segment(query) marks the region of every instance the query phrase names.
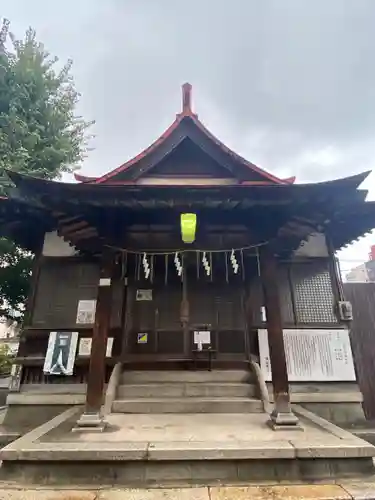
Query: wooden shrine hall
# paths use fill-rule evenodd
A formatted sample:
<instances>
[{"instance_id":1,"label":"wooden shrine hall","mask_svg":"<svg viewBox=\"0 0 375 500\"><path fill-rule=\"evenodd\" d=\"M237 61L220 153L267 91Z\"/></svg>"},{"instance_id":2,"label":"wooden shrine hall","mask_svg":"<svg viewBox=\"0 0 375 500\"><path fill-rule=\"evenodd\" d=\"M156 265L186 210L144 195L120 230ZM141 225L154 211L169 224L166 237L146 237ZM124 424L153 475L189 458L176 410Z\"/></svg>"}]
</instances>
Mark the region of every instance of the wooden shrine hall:
<instances>
[{"instance_id":1,"label":"wooden shrine hall","mask_svg":"<svg viewBox=\"0 0 375 500\"><path fill-rule=\"evenodd\" d=\"M100 425L104 390L115 365L121 364L121 369L192 370L249 368L250 359L260 359L260 330L267 333L274 399L273 425L295 426L299 422L291 411L287 368L288 354L284 348L283 331L345 330L351 318L350 305L345 301L334 253L375 227L375 202L365 202L367 192L359 188L369 172L341 179L299 185L294 178L283 179L268 173L230 150L208 131L192 110L190 84L182 86L182 109L170 127L148 148L116 169L100 177L76 176L77 183L66 183L34 178L15 172L7 172L14 185L8 198L0 200L1 235L12 238L19 245L35 254L31 291L17 360L21 384L58 384L63 373L65 383L87 383L86 409L78 425ZM60 334L76 332L83 348L70 360L60 353L53 359L56 366L65 367L62 372L44 369L49 354L51 331Z\"/></svg>"}]
</instances>

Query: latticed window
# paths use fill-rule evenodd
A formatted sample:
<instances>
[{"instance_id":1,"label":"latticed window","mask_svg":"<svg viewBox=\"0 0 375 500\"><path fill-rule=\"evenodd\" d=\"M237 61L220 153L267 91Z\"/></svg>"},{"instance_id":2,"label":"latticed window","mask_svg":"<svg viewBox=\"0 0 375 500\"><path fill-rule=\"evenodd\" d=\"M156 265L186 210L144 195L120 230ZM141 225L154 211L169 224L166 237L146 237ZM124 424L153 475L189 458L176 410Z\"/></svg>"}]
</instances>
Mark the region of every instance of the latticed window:
<instances>
[{"instance_id":1,"label":"latticed window","mask_svg":"<svg viewBox=\"0 0 375 500\"><path fill-rule=\"evenodd\" d=\"M337 319L334 313L334 298L331 278L327 261L319 259L315 262L310 262L291 265L291 272L294 300L294 306L296 318L296 323L336 323Z\"/></svg>"}]
</instances>

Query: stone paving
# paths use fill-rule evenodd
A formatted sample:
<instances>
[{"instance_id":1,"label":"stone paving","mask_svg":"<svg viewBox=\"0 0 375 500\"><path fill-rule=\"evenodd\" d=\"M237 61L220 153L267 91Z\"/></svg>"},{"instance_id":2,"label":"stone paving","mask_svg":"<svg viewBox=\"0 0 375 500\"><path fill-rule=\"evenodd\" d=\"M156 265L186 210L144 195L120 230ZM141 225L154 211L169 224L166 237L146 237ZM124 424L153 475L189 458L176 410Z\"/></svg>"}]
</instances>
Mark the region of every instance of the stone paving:
<instances>
[{"instance_id":1,"label":"stone paving","mask_svg":"<svg viewBox=\"0 0 375 500\"><path fill-rule=\"evenodd\" d=\"M266 414L233 414L156 414L152 415L144 414L135 415L113 414L108 416L108 423L116 430L100 435L96 434L81 434L79 440L84 441L96 441L102 439L106 441L191 441L201 442L210 441L270 441L275 440L275 432L265 424L269 418ZM336 439L330 433L315 426L304 418L303 422L304 432L297 430L277 434L277 439L317 439Z\"/></svg>"},{"instance_id":2,"label":"stone paving","mask_svg":"<svg viewBox=\"0 0 375 500\"><path fill-rule=\"evenodd\" d=\"M239 487L226 486L176 489L104 489L96 490L74 489L19 489L0 485L0 500L310 500L314 499L323 500L375 500L375 482L355 483L329 484L318 484L243 486Z\"/></svg>"},{"instance_id":3,"label":"stone paving","mask_svg":"<svg viewBox=\"0 0 375 500\"><path fill-rule=\"evenodd\" d=\"M171 442L202 442L265 441L284 440L288 441L293 439L304 440L321 440L325 442L337 443L340 439L322 428L315 425L306 419L301 418L304 430L287 431L275 433L266 423L269 418L266 414L201 414L111 414L106 417L110 430L102 433L93 432L79 433L64 433L56 434L55 441L104 442ZM42 440L49 441L49 436L45 435Z\"/></svg>"}]
</instances>

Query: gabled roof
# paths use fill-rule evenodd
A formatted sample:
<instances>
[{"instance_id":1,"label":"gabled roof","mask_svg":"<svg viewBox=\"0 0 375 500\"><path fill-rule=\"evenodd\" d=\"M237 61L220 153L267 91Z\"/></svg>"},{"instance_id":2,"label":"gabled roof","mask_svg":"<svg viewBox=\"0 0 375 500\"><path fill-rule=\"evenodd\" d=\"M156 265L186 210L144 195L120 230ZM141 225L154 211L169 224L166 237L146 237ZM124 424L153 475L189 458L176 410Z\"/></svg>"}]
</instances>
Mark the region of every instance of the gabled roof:
<instances>
[{"instance_id":1,"label":"gabled roof","mask_svg":"<svg viewBox=\"0 0 375 500\"><path fill-rule=\"evenodd\" d=\"M293 184L296 178L281 179L269 173L250 162L228 148L209 131L192 111L191 100L191 86L188 82L182 86L182 110L167 130L153 143L146 149L114 170L100 177L87 177L75 173L76 180L88 184L110 184L115 183L132 184L156 166L159 162L178 149L187 138L200 148L206 154L229 171L231 175L238 178L241 184Z\"/></svg>"}]
</instances>

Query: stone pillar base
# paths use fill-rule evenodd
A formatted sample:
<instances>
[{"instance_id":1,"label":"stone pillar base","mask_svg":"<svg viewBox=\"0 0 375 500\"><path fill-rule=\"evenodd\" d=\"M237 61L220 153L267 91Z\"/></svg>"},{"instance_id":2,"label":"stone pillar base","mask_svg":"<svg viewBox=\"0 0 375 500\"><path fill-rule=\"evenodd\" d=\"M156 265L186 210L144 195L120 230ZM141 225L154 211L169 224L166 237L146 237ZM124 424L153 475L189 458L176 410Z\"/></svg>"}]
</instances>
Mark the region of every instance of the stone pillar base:
<instances>
[{"instance_id":1,"label":"stone pillar base","mask_svg":"<svg viewBox=\"0 0 375 500\"><path fill-rule=\"evenodd\" d=\"M280 430L304 430L300 423L298 418L292 411L280 412L275 409L270 415L270 419L267 423L274 431Z\"/></svg>"},{"instance_id":2,"label":"stone pillar base","mask_svg":"<svg viewBox=\"0 0 375 500\"><path fill-rule=\"evenodd\" d=\"M77 421L75 426L72 430L72 432L103 432L107 425L107 423L104 418L99 412L93 413L88 413L84 412Z\"/></svg>"}]
</instances>

